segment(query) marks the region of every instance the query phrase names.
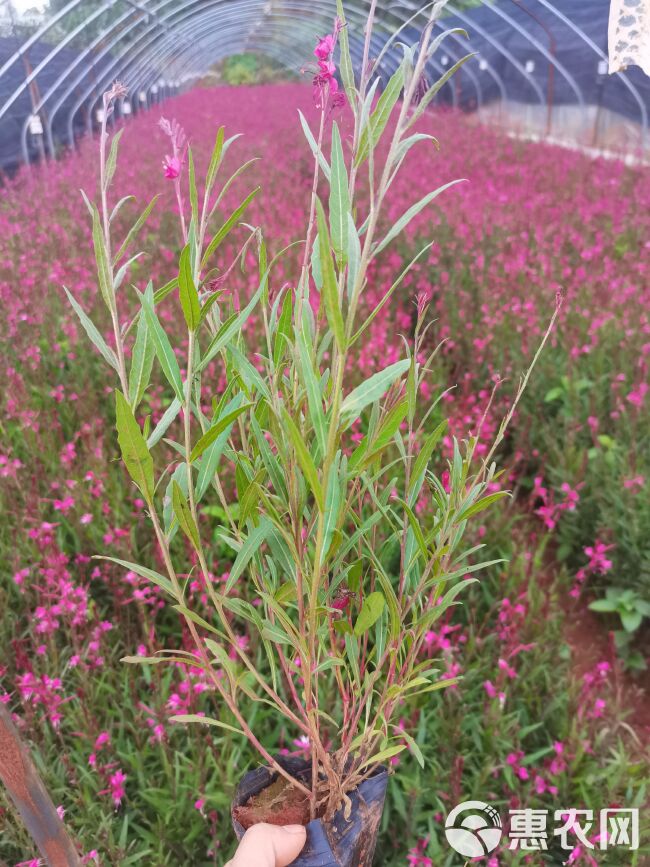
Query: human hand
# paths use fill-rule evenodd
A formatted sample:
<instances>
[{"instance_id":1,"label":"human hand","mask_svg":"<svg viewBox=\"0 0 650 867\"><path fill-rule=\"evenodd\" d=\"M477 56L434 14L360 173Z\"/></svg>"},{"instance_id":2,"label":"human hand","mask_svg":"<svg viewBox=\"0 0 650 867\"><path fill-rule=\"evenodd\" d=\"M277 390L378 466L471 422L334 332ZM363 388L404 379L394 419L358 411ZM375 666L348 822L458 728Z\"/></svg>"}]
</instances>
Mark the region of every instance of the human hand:
<instances>
[{"instance_id":1,"label":"human hand","mask_svg":"<svg viewBox=\"0 0 650 867\"><path fill-rule=\"evenodd\" d=\"M298 856L306 843L306 830L304 826L300 825L276 826L264 823L260 823L251 827L245 834L240 843L234 858L227 863L224 867L288 867Z\"/></svg>"}]
</instances>

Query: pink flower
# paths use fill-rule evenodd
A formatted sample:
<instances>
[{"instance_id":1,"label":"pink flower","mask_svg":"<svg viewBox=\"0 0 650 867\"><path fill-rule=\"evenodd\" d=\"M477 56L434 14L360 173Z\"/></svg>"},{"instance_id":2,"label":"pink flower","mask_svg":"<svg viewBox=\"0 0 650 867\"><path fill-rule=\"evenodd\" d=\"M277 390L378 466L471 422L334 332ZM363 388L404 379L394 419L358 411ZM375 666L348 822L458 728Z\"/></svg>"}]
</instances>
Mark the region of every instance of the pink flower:
<instances>
[{"instance_id":1,"label":"pink flower","mask_svg":"<svg viewBox=\"0 0 650 867\"><path fill-rule=\"evenodd\" d=\"M320 38L318 44L314 50L314 54L319 61L327 61L333 52L335 45L335 36L329 33L326 37Z\"/></svg>"},{"instance_id":2,"label":"pink flower","mask_svg":"<svg viewBox=\"0 0 650 867\"><path fill-rule=\"evenodd\" d=\"M121 803L125 795L125 788L124 784L128 776L119 768L116 772L109 777L110 793L115 806L118 807Z\"/></svg>"},{"instance_id":3,"label":"pink flower","mask_svg":"<svg viewBox=\"0 0 650 867\"><path fill-rule=\"evenodd\" d=\"M179 158L175 156L170 157L168 154L163 162L164 177L168 179L175 179L179 177L181 170L181 163Z\"/></svg>"}]
</instances>

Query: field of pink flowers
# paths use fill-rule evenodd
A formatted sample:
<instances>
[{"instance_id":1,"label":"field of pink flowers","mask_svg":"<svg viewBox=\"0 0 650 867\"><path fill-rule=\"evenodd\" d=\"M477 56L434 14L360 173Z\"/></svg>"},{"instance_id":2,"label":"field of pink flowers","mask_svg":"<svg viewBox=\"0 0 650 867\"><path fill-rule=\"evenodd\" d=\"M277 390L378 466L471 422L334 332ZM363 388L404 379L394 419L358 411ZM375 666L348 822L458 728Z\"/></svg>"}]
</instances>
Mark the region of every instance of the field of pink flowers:
<instances>
[{"instance_id":1,"label":"field of pink flowers","mask_svg":"<svg viewBox=\"0 0 650 867\"><path fill-rule=\"evenodd\" d=\"M435 241L391 301L373 320L371 341L355 363L364 376L400 357L400 334L411 334L419 292L433 296L431 341L443 341L434 372L449 426L445 449L483 423L482 438L490 442L547 327L559 292L564 299L559 320L501 448L512 499L488 518L477 534L492 556L509 561L491 569L430 635L428 654L461 683L430 700L404 707L402 724L428 759L423 771L406 751L396 760L380 846L383 865L453 865L440 820L455 803L475 796L505 808L642 806L650 767L642 748L650 729L643 689L650 623L642 605L650 596L650 171L545 145L521 143L454 113L431 112L422 126L438 138L441 149L419 144L392 189L387 219L397 219L419 190L466 177L422 213L374 271L364 303L370 312L417 250ZM114 436L112 386L64 296L63 285L100 320L89 220L79 189L95 194L96 148L87 142L80 154L6 183L0 202L0 343L5 385L0 400L0 555L3 569L0 581L0 700L10 708L89 863L108 865L220 865L232 849L228 804L233 784L254 759L238 737L172 725L173 713L195 713L209 707L208 686L192 670L126 667L120 657L152 652L184 637L154 590L135 574L91 558L98 553L155 563L137 491L128 497ZM246 214L247 223L264 226L272 254L301 236L313 165L298 122L298 108L313 119L312 90L299 84L194 91L163 107L185 127L198 164L206 164L217 126L242 134L237 159L260 157L226 196L221 211L226 217L254 185L262 188ZM136 263L132 274L141 291L149 274L158 288L173 275L180 248L172 187L162 174L166 143L153 112L131 121L123 137L113 197L134 193L140 206L160 194L145 232L146 264ZM31 844L0 792L0 857L9 864L38 864ZM256 712L270 748L300 753L306 745L290 740L274 718ZM249 297L254 278L235 267L225 282L237 306ZM165 411L171 394L151 389L144 401L154 424ZM550 863L531 853L505 852L488 864ZM609 854L607 864L643 864L648 852ZM598 864L591 850L576 839L570 863ZM295 279L298 255L274 275L278 287ZM160 317L171 325L180 317L172 298L160 305ZM229 551L215 538L214 558L226 576ZM607 612L588 612L587 605L608 595ZM232 234L232 259L244 237ZM215 502L204 513L219 516Z\"/></svg>"}]
</instances>

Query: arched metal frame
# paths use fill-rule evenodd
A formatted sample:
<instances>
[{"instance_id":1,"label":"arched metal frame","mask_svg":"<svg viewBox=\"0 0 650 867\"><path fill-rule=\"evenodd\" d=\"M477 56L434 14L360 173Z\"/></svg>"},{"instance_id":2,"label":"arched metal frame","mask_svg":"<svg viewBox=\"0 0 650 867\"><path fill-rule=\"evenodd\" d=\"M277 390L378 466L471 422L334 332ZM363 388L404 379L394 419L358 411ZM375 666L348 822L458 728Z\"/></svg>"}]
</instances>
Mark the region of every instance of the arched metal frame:
<instances>
[{"instance_id":1,"label":"arched metal frame","mask_svg":"<svg viewBox=\"0 0 650 867\"><path fill-rule=\"evenodd\" d=\"M124 80L136 94L145 93L144 105L134 102L138 110L188 87L207 72L213 64L230 54L250 50L267 55L288 67L298 68L309 59L315 34L327 32L335 12L334 0L314 4L306 0L107 0L74 25L50 50L0 106L0 121L62 51L121 3L126 9L99 32L33 105L31 114L24 117L21 128L21 148L24 161L29 161L28 133L31 116L40 113L48 155L55 156L54 120L65 107L68 144L74 145L75 119L82 107L86 108L87 128L92 130L94 110L103 92L116 77ZM486 2L486 8L530 43L566 82L581 110L586 103L578 82L552 52L500 5ZM540 105L545 105L545 97L536 79L500 40L451 2L445 8L488 44L526 80ZM422 0L378 0L377 19L385 29L397 29L409 19L415 21L426 5ZM35 44L72 13L79 12L85 0L72 0L47 21L0 67L0 80ZM474 60L462 68L476 95L477 108L484 104L480 72L487 72L496 84L502 100L509 99L504 79L491 64ZM607 56L580 27L556 8L551 0L536 0L604 61ZM648 109L638 90L624 73L617 74L638 104L643 148L647 141ZM368 0L347 4L346 13L353 27L363 26ZM460 36L451 35L443 50L454 62L466 48ZM390 74L398 62L396 50L383 56L382 69ZM432 57L431 68L441 75L447 65ZM352 42L356 64L360 62L359 47ZM81 93L69 109L68 102L79 89ZM456 89L450 90L453 104L457 103ZM382 39L374 36L380 52L383 47Z\"/></svg>"}]
</instances>

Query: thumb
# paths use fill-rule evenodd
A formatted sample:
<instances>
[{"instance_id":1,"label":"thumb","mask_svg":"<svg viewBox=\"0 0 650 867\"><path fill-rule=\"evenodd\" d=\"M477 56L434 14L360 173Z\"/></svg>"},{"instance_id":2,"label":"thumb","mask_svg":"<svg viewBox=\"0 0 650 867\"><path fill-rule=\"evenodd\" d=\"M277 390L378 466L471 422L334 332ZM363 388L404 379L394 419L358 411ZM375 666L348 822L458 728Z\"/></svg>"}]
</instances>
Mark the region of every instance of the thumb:
<instances>
[{"instance_id":1,"label":"thumb","mask_svg":"<svg viewBox=\"0 0 650 867\"><path fill-rule=\"evenodd\" d=\"M306 843L306 829L303 825L276 826L264 823L259 823L250 828L243 837L234 859L231 863L232 867L288 867L298 856Z\"/></svg>"}]
</instances>

